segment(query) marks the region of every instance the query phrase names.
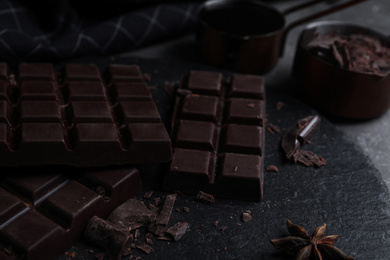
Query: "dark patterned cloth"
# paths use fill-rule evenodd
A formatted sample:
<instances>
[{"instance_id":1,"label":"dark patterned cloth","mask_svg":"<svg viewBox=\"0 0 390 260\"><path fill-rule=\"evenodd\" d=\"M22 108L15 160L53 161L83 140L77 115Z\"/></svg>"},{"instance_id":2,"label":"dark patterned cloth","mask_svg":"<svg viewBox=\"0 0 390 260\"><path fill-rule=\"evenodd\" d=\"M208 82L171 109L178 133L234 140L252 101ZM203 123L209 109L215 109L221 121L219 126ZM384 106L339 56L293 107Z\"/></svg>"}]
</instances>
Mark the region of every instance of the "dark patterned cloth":
<instances>
[{"instance_id":1,"label":"dark patterned cloth","mask_svg":"<svg viewBox=\"0 0 390 260\"><path fill-rule=\"evenodd\" d=\"M201 1L191 1L171 2L159 0L143 0L144 2L136 0L118 1L102 1L42 0L33 1L28 0L0 0L0 60L13 64L23 61L59 61L87 55L110 55L127 51L176 36L182 33L191 31L195 28L196 20L196 13Z\"/></svg>"}]
</instances>

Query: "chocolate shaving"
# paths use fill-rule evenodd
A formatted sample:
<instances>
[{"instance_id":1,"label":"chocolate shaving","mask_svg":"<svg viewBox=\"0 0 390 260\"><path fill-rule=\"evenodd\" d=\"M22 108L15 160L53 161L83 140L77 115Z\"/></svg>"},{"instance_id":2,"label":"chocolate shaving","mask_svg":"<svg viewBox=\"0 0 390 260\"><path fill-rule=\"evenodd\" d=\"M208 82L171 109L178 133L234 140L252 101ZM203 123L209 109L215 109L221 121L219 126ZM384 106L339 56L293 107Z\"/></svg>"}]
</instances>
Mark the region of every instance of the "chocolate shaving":
<instances>
[{"instance_id":1,"label":"chocolate shaving","mask_svg":"<svg viewBox=\"0 0 390 260\"><path fill-rule=\"evenodd\" d=\"M242 221L245 222L245 223L250 221L251 219L252 221L252 217L250 213L248 212L243 212L242 217Z\"/></svg>"},{"instance_id":2,"label":"chocolate shaving","mask_svg":"<svg viewBox=\"0 0 390 260\"><path fill-rule=\"evenodd\" d=\"M327 164L324 158L313 153L314 152L300 150L301 144L308 143L308 140L319 127L320 121L320 116L308 116L308 117L301 119L292 127L285 133L282 139L281 145L287 160L293 159L296 164L298 162L306 166L315 166L319 167Z\"/></svg>"},{"instance_id":3,"label":"chocolate shaving","mask_svg":"<svg viewBox=\"0 0 390 260\"><path fill-rule=\"evenodd\" d=\"M310 166L316 166L318 167L326 165L326 160L322 157L313 153L314 152L302 150L298 150L293 156L294 161L302 164L309 167Z\"/></svg>"},{"instance_id":4,"label":"chocolate shaving","mask_svg":"<svg viewBox=\"0 0 390 260\"><path fill-rule=\"evenodd\" d=\"M267 165L266 171L274 172L278 172L279 171L277 167L274 165L269 165L268 167Z\"/></svg>"}]
</instances>

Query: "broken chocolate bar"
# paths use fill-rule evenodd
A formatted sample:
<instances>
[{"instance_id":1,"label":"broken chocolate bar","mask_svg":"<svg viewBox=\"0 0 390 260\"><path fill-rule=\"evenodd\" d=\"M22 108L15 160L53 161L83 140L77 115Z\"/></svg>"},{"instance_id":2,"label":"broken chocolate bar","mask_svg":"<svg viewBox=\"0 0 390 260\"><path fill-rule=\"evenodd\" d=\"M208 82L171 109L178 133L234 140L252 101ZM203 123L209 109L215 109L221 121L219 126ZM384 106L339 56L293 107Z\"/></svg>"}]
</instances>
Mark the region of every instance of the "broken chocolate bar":
<instances>
[{"instance_id":1,"label":"broken chocolate bar","mask_svg":"<svg viewBox=\"0 0 390 260\"><path fill-rule=\"evenodd\" d=\"M9 248L20 259L37 260L52 259L74 244L81 236L84 229L91 218L97 216L104 218L114 209L128 199L137 195L142 185L139 173L133 168L88 170L64 167L13 168L13 174L3 178L0 184L0 194L1 198L0 207L0 243L3 248ZM34 175L28 172L35 169Z\"/></svg>"},{"instance_id":2,"label":"broken chocolate bar","mask_svg":"<svg viewBox=\"0 0 390 260\"><path fill-rule=\"evenodd\" d=\"M21 63L15 80L11 77L9 68L0 71L0 109L0 165L13 166L52 164L65 164L77 166L95 166L118 165L133 163L162 162L171 160L171 148L170 139L148 88L144 81L140 80L142 76L138 67L133 65L110 65L107 69L108 73L105 77L94 64L66 64L61 71L56 72L51 64ZM7 67L3 62L0 67Z\"/></svg>"},{"instance_id":3,"label":"broken chocolate bar","mask_svg":"<svg viewBox=\"0 0 390 260\"><path fill-rule=\"evenodd\" d=\"M264 79L260 76L241 74L233 74L231 82L227 82L220 73L204 71L191 71L189 77L184 82L179 90L172 121L172 130L171 134L174 152L170 170L164 180L164 186L166 190L194 194L201 190L220 197L256 201L260 201L262 197L264 145L265 102L264 97Z\"/></svg>"}]
</instances>

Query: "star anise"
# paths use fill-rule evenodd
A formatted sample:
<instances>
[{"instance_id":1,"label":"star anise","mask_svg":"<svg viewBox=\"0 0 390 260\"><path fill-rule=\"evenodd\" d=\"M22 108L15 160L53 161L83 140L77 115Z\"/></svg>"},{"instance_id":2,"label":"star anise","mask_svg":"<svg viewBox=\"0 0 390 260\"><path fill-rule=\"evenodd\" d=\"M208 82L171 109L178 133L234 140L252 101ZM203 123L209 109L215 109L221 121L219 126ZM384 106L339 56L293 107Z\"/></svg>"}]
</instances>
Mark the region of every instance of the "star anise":
<instances>
[{"instance_id":1,"label":"star anise","mask_svg":"<svg viewBox=\"0 0 390 260\"><path fill-rule=\"evenodd\" d=\"M348 256L339 249L333 245L338 239L338 235L333 235L325 236L326 223L324 223L320 226L315 229L311 237L308 234L306 230L302 227L293 223L287 219L287 226L290 236L278 239L271 239L270 241L273 246L292 255L296 256L296 260L315 260L330 259L353 260L353 258Z\"/></svg>"}]
</instances>

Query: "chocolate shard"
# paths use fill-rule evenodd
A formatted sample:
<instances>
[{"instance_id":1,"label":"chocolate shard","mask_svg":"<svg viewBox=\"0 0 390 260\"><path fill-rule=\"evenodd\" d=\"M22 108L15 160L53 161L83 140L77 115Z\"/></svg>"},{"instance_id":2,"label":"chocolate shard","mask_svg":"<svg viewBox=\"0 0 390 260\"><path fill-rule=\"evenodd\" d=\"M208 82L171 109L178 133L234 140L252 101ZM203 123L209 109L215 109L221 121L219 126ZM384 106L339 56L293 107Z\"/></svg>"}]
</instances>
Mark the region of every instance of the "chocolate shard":
<instances>
[{"instance_id":1,"label":"chocolate shard","mask_svg":"<svg viewBox=\"0 0 390 260\"><path fill-rule=\"evenodd\" d=\"M126 249L130 247L130 243L132 242L132 238L128 232L124 231L113 224L95 215L89 222L85 230L84 235L84 239L86 242L101 248L105 250L108 257L113 260L119 260L122 256Z\"/></svg>"},{"instance_id":2,"label":"chocolate shard","mask_svg":"<svg viewBox=\"0 0 390 260\"><path fill-rule=\"evenodd\" d=\"M178 222L167 230L166 233L169 237L171 237L174 241L178 241L186 232L188 227L188 222Z\"/></svg>"},{"instance_id":3,"label":"chocolate shard","mask_svg":"<svg viewBox=\"0 0 390 260\"><path fill-rule=\"evenodd\" d=\"M148 229L151 232L158 236L163 236L166 230L171 214L177 195L178 194L170 194L165 196L164 202L162 206L162 208L160 212L154 220L149 224Z\"/></svg>"},{"instance_id":4,"label":"chocolate shard","mask_svg":"<svg viewBox=\"0 0 390 260\"><path fill-rule=\"evenodd\" d=\"M133 230L142 226L146 223L148 223L154 220L156 216L155 213L148 209L143 202L136 199L130 199L124 203L111 212L107 220L116 225L121 229L129 231Z\"/></svg>"},{"instance_id":5,"label":"chocolate shard","mask_svg":"<svg viewBox=\"0 0 390 260\"><path fill-rule=\"evenodd\" d=\"M306 142L313 134L319 127L321 121L319 115L309 116L300 120L284 134L281 143L281 145L287 159L291 159L296 151L300 148L300 144Z\"/></svg>"}]
</instances>

